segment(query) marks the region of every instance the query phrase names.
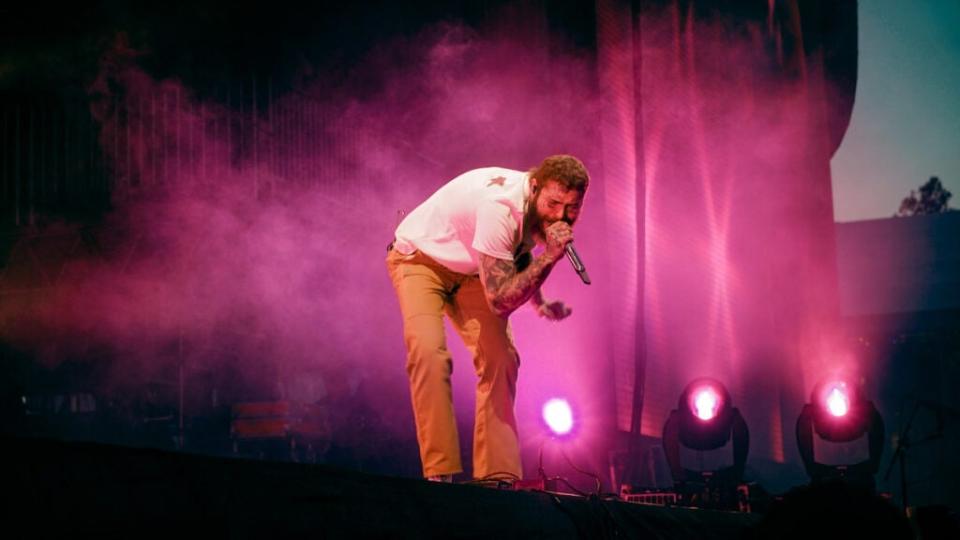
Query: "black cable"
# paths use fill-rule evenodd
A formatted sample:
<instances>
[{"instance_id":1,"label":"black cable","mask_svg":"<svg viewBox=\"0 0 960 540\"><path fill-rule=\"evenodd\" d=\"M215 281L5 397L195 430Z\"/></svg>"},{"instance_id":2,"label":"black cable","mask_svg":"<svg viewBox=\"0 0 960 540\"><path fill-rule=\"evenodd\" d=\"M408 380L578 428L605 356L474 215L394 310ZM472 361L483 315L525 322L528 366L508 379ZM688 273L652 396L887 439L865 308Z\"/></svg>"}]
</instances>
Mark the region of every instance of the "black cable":
<instances>
[{"instance_id":1,"label":"black cable","mask_svg":"<svg viewBox=\"0 0 960 540\"><path fill-rule=\"evenodd\" d=\"M574 465L567 455L563 448L560 449L562 455L566 461L568 465L576 471L584 475L592 477L596 482L596 495L600 498L602 491L602 482L598 475L581 469Z\"/></svg>"},{"instance_id":2,"label":"black cable","mask_svg":"<svg viewBox=\"0 0 960 540\"><path fill-rule=\"evenodd\" d=\"M538 452L538 473L541 479L546 483L547 477L543 467L543 451L546 441L543 441L539 447Z\"/></svg>"},{"instance_id":3,"label":"black cable","mask_svg":"<svg viewBox=\"0 0 960 540\"><path fill-rule=\"evenodd\" d=\"M554 480L558 480L564 484L578 495L585 498L589 498L591 495L579 489L574 486L565 478L560 476L557 476L550 479Z\"/></svg>"},{"instance_id":4,"label":"black cable","mask_svg":"<svg viewBox=\"0 0 960 540\"><path fill-rule=\"evenodd\" d=\"M554 493L544 490L532 490L548 494L556 506L569 518L576 528L579 536L583 538L616 538L623 537L625 529L604 501L602 491L602 483L598 475L586 471L575 466L561 447L561 453L569 466L579 473L595 478L597 488L596 494L588 494L575 487L565 478L561 476L548 477L543 466L543 451L546 443L546 439L541 444L538 450L538 473L546 488L547 483L552 480L561 482L578 495L587 499L591 517L595 520L599 534L584 529L580 522L565 506L560 498ZM595 507L599 505L599 510Z\"/></svg>"},{"instance_id":5,"label":"black cable","mask_svg":"<svg viewBox=\"0 0 960 540\"><path fill-rule=\"evenodd\" d=\"M537 490L535 491L549 495L556 506L569 518L576 528L579 537L592 539L601 538L624 538L628 529L624 527L620 520L616 518L603 500L594 495L583 494L587 502L589 522L585 522L568 509L561 498L554 492ZM561 477L556 478L565 482ZM572 489L577 489L567 484Z\"/></svg>"}]
</instances>

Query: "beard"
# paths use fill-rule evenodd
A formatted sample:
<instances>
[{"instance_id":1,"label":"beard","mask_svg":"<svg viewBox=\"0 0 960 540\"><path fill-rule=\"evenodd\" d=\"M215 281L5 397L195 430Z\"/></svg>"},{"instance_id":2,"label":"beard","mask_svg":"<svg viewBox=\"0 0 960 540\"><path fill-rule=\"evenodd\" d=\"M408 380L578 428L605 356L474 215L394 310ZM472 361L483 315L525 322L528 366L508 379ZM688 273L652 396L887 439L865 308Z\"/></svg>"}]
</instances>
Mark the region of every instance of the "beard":
<instances>
[{"instance_id":1,"label":"beard","mask_svg":"<svg viewBox=\"0 0 960 540\"><path fill-rule=\"evenodd\" d=\"M534 212L530 217L530 229L531 235L535 242L541 245L546 245L547 231L548 227L555 222L548 221L543 216L539 215Z\"/></svg>"},{"instance_id":2,"label":"beard","mask_svg":"<svg viewBox=\"0 0 960 540\"><path fill-rule=\"evenodd\" d=\"M540 193L536 193L533 198L529 201L525 218L526 223L525 227L535 242L540 245L545 244L547 223L537 211L537 204Z\"/></svg>"}]
</instances>

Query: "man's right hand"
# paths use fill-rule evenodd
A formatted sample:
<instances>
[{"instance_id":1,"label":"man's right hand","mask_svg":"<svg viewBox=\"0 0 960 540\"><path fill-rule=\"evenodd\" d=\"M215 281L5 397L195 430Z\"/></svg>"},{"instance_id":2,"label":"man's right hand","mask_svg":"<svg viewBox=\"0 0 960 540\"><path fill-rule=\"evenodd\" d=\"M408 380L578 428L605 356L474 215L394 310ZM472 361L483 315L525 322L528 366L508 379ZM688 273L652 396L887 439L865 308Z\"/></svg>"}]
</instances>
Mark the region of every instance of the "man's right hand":
<instances>
[{"instance_id":1,"label":"man's right hand","mask_svg":"<svg viewBox=\"0 0 960 540\"><path fill-rule=\"evenodd\" d=\"M555 262L564 256L564 250L567 244L573 241L573 236L572 227L564 221L558 221L546 228L546 240L545 253Z\"/></svg>"}]
</instances>

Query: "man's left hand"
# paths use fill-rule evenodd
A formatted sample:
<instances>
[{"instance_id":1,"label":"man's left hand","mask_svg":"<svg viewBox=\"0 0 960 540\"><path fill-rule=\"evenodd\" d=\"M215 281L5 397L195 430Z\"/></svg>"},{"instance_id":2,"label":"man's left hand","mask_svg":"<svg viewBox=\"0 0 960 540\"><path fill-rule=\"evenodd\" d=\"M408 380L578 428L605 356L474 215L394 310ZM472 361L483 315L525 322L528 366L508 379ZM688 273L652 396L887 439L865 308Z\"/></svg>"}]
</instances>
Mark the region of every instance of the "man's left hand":
<instances>
[{"instance_id":1,"label":"man's left hand","mask_svg":"<svg viewBox=\"0 0 960 540\"><path fill-rule=\"evenodd\" d=\"M566 306L562 301L556 300L554 301L546 300L537 307L537 312L539 316L552 321L558 321L566 318L572 313L572 309Z\"/></svg>"}]
</instances>

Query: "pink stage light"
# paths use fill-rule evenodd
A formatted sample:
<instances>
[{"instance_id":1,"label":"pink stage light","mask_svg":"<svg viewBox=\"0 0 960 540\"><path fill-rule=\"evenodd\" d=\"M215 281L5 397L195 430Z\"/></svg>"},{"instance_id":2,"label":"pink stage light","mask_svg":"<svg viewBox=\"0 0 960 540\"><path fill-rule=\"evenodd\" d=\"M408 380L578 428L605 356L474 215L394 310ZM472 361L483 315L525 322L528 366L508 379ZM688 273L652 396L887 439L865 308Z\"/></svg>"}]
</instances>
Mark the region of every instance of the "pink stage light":
<instances>
[{"instance_id":1,"label":"pink stage light","mask_svg":"<svg viewBox=\"0 0 960 540\"><path fill-rule=\"evenodd\" d=\"M827 409L834 417L842 417L846 415L850 408L850 399L847 394L845 386L842 382L833 386L827 393L825 400Z\"/></svg>"},{"instance_id":2,"label":"pink stage light","mask_svg":"<svg viewBox=\"0 0 960 540\"><path fill-rule=\"evenodd\" d=\"M551 431L556 435L561 436L570 433L573 427L573 417L572 410L567 400L560 398L552 398L546 402L543 407L542 414L544 420Z\"/></svg>"},{"instance_id":3,"label":"pink stage light","mask_svg":"<svg viewBox=\"0 0 960 540\"><path fill-rule=\"evenodd\" d=\"M693 398L693 413L700 419L704 421L709 421L716 417L719 412L722 402L721 397L715 389L709 386L695 390Z\"/></svg>"}]
</instances>

